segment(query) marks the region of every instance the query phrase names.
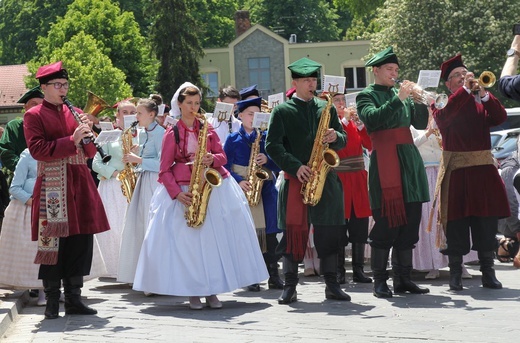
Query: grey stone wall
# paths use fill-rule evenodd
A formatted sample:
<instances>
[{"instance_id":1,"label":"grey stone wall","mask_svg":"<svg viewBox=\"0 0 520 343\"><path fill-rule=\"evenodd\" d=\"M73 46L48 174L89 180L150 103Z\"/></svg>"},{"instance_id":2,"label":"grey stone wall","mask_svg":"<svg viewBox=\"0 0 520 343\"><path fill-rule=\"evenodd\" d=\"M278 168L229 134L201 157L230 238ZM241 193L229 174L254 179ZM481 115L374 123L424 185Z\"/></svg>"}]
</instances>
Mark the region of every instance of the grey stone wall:
<instances>
[{"instance_id":1,"label":"grey stone wall","mask_svg":"<svg viewBox=\"0 0 520 343\"><path fill-rule=\"evenodd\" d=\"M260 30L256 30L234 47L235 69L235 88L240 89L252 85L249 79L248 66L248 58L258 58L269 57L270 61L270 66L271 90L260 95L267 97L267 95L274 94L281 92L285 92L285 87L284 52L283 44Z\"/></svg>"}]
</instances>

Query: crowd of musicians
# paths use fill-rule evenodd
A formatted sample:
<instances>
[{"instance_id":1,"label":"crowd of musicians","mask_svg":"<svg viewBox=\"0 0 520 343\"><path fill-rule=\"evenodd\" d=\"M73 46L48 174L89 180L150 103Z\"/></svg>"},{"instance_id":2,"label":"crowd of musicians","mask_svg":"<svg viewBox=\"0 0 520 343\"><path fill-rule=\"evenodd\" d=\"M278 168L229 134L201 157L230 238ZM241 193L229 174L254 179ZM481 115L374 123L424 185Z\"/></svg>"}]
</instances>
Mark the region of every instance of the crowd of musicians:
<instances>
[{"instance_id":1,"label":"crowd of musicians","mask_svg":"<svg viewBox=\"0 0 520 343\"><path fill-rule=\"evenodd\" d=\"M351 297L340 287L345 281L345 247L351 242L353 283L373 283L373 296L390 299L394 293L424 294L430 291L411 280L412 269L428 270L438 277L438 269L449 266L449 290L463 291L462 279L471 276L464 268L464 262L479 260L483 288L502 289L493 269L498 220L511 215L505 188L490 151L490 128L506 121L506 111L498 99L467 68L459 54L441 63L441 77L450 93L448 100L440 105L419 99L421 90L413 81L398 81L400 63L391 46L373 56L364 64L372 69L374 82L357 95L356 104L346 104L344 94L316 93L321 65L305 57L288 65L293 80L286 101L271 109L269 127L260 129L253 126L254 114L266 109L255 85L239 91L231 86L221 88L218 101L234 104L236 114L222 121L202 115L200 87L187 81L176 90L168 107L157 94L147 99L127 99L116 104L115 129L121 131L121 139L100 146L94 143L93 117L68 103L69 76L61 61L40 67L35 75L41 86L32 89L19 100L25 107L24 118L10 121L0 143L2 163L14 173L0 239L0 284L16 288L40 290L38 304L45 305L45 318L59 318L60 297L67 314L97 314L81 300L84 277L110 276L149 296L153 294L187 296L190 309L222 308L218 294L244 288L255 293L267 279L267 288L280 290L279 304L296 302L300 264L309 253L316 253L320 264L314 267L324 278L326 299L350 301ZM366 274L364 266L366 256L370 258L372 279ZM135 115L136 121L127 129L124 125L127 115ZM387 284L389 259L392 267L392 285Z\"/></svg>"}]
</instances>

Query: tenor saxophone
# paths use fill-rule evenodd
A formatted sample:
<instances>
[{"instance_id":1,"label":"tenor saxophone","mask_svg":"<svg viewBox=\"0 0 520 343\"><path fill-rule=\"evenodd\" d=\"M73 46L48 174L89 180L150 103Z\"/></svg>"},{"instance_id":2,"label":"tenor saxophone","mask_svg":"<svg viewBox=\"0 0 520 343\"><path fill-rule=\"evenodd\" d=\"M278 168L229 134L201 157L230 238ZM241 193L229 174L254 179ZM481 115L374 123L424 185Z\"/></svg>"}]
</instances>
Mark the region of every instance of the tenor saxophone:
<instances>
[{"instance_id":1,"label":"tenor saxophone","mask_svg":"<svg viewBox=\"0 0 520 343\"><path fill-rule=\"evenodd\" d=\"M137 175L136 175L134 167L132 163L126 162L123 170L118 174L117 178L121 183L121 188L123 195L127 198L127 202L130 203L137 180ZM134 121L129 128L126 129L122 134L122 149L124 155L129 154L133 145L132 139L138 123L138 121Z\"/></svg>"},{"instance_id":2,"label":"tenor saxophone","mask_svg":"<svg viewBox=\"0 0 520 343\"><path fill-rule=\"evenodd\" d=\"M322 113L318 127L310 159L306 166L311 167L311 175L308 181L303 183L301 189L304 204L314 206L320 201L327 175L331 168L337 167L340 162L339 156L334 150L330 149L328 143L323 143L324 136L329 127L330 119L330 112L332 105L332 94L326 94L327 98L327 104Z\"/></svg>"},{"instance_id":3,"label":"tenor saxophone","mask_svg":"<svg viewBox=\"0 0 520 343\"><path fill-rule=\"evenodd\" d=\"M260 167L256 162L256 158L260 151L260 144L262 135L262 131L256 129L257 135L254 142L251 147L251 151L248 168L247 179L251 186L251 189L245 194L247 199L250 206L256 206L260 202L263 183L265 180L269 179L269 175L267 171Z\"/></svg>"},{"instance_id":4,"label":"tenor saxophone","mask_svg":"<svg viewBox=\"0 0 520 343\"><path fill-rule=\"evenodd\" d=\"M222 178L219 172L212 168L207 167L202 164L202 159L206 152L208 126L206 118L203 114L195 113L196 118L201 120L201 124L202 128L199 133L198 140L198 147L195 154L188 192L192 194L191 204L186 207L184 216L186 220L187 226L194 228L200 227L204 222L211 192L213 188L220 186L222 182Z\"/></svg>"}]
</instances>

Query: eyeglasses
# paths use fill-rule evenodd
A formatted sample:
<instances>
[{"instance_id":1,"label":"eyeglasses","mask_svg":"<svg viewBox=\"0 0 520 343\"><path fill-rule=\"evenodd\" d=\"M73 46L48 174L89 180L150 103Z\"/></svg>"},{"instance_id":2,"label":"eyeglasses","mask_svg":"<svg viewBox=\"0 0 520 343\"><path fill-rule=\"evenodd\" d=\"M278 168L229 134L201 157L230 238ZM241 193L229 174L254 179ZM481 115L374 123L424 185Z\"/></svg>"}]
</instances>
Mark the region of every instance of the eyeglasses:
<instances>
[{"instance_id":1,"label":"eyeglasses","mask_svg":"<svg viewBox=\"0 0 520 343\"><path fill-rule=\"evenodd\" d=\"M448 80L451 80L453 78L458 78L465 77L468 71L464 71L462 72L458 72L449 77Z\"/></svg>"},{"instance_id":2,"label":"eyeglasses","mask_svg":"<svg viewBox=\"0 0 520 343\"><path fill-rule=\"evenodd\" d=\"M51 83L46 83L46 85L54 85L52 86L56 89L61 89L63 87L64 89L68 89L69 87L69 83L67 82L63 83L57 82L53 82Z\"/></svg>"}]
</instances>

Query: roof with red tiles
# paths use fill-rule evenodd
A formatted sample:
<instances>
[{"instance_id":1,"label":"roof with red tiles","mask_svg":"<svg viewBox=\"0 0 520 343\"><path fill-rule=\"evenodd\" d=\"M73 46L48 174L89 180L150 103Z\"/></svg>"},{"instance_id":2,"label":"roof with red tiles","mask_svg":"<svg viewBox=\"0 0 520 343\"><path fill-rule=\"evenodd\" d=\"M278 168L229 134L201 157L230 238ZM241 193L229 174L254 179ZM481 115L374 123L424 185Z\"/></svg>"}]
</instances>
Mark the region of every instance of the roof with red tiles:
<instances>
[{"instance_id":1,"label":"roof with red tiles","mask_svg":"<svg viewBox=\"0 0 520 343\"><path fill-rule=\"evenodd\" d=\"M17 104L17 100L29 89L25 86L24 77L30 74L26 65L22 64L23 65L8 65L0 66L0 108L13 107L21 107L22 104Z\"/></svg>"}]
</instances>

